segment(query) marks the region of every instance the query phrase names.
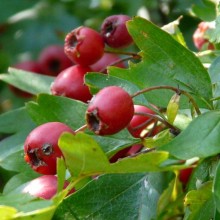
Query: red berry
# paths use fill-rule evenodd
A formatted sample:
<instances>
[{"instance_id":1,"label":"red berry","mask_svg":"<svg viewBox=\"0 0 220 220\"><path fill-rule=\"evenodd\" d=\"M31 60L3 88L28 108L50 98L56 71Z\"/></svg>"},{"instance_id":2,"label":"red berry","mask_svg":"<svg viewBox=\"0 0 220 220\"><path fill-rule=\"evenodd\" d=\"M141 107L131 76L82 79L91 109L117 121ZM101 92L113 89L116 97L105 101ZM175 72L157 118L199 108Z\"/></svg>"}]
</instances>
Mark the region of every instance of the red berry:
<instances>
[{"instance_id":1,"label":"red berry","mask_svg":"<svg viewBox=\"0 0 220 220\"><path fill-rule=\"evenodd\" d=\"M193 170L193 168L185 168L187 169L180 170L179 176L179 180L185 185L187 184L189 180Z\"/></svg>"},{"instance_id":2,"label":"red berry","mask_svg":"<svg viewBox=\"0 0 220 220\"><path fill-rule=\"evenodd\" d=\"M213 23L209 22L206 22L202 21L204 22L200 22L197 29L195 31L193 35L193 40L195 47L199 50L203 50L201 49L205 46L203 45L207 45L207 49L213 50L215 48L213 44L209 42L205 35L207 30L211 28L215 28L214 27Z\"/></svg>"},{"instance_id":3,"label":"red berry","mask_svg":"<svg viewBox=\"0 0 220 220\"><path fill-rule=\"evenodd\" d=\"M15 68L31 72L35 73L40 74L42 73L41 64L40 66L39 62L31 60L27 60L29 61L24 61L16 64L12 66ZM33 95L27 92L17 88L12 85L9 85L9 89L16 95L20 97L27 98L31 98Z\"/></svg>"},{"instance_id":4,"label":"red berry","mask_svg":"<svg viewBox=\"0 0 220 220\"><path fill-rule=\"evenodd\" d=\"M93 71L88 67L79 65L75 65L73 66L68 68L61 72L55 79L51 86L51 92L53 95L69 97L70 98L78 100L85 102L89 101L92 97L92 96L89 90L88 86L85 85L84 78L86 73Z\"/></svg>"},{"instance_id":5,"label":"red berry","mask_svg":"<svg viewBox=\"0 0 220 220\"><path fill-rule=\"evenodd\" d=\"M128 32L126 25L126 22L132 19L129 16L125 15L113 15L108 17L103 21L103 22L101 26L101 34L103 37L106 44L113 48L121 48L126 47L133 43L133 39L132 38Z\"/></svg>"},{"instance_id":6,"label":"red berry","mask_svg":"<svg viewBox=\"0 0 220 220\"><path fill-rule=\"evenodd\" d=\"M92 70L95 72L100 72L107 73L107 67L110 66L116 62L121 60L121 59L118 55L110 53L104 53L104 54L101 59L100 59L95 63L92 65L91 66ZM113 66L121 67L119 68L124 68L126 67L124 63L122 62L120 62L116 64Z\"/></svg>"},{"instance_id":7,"label":"red berry","mask_svg":"<svg viewBox=\"0 0 220 220\"><path fill-rule=\"evenodd\" d=\"M119 160L120 159L130 156L131 156L137 153L142 149L143 145L139 144L134 144L136 145L133 145L129 147L123 149L119 151L108 160L110 161L108 162L113 163Z\"/></svg>"},{"instance_id":8,"label":"red berry","mask_svg":"<svg viewBox=\"0 0 220 220\"><path fill-rule=\"evenodd\" d=\"M127 126L131 119L133 115L134 111L133 101L131 97L125 90L120 87L116 86L109 86L100 90L92 99L88 106L86 114L87 125L90 130L99 135L111 135L116 133L123 129Z\"/></svg>"},{"instance_id":9,"label":"red berry","mask_svg":"<svg viewBox=\"0 0 220 220\"><path fill-rule=\"evenodd\" d=\"M39 62L41 66L42 70L45 75L57 76L61 71L73 65L73 62L71 62L64 52L64 47L59 45L51 45L43 49L39 55Z\"/></svg>"},{"instance_id":10,"label":"red berry","mask_svg":"<svg viewBox=\"0 0 220 220\"><path fill-rule=\"evenodd\" d=\"M57 192L57 188L58 184L57 177L53 175L43 175L28 182L24 189L21 191L24 193L28 193L33 196L42 198L46 200L48 200L52 198ZM65 181L64 185L64 189L69 185L68 181ZM69 194L71 194L76 190L72 189Z\"/></svg>"},{"instance_id":11,"label":"red berry","mask_svg":"<svg viewBox=\"0 0 220 220\"><path fill-rule=\"evenodd\" d=\"M42 174L49 174L53 175L56 174L56 162L58 157L62 157L62 153L58 145L58 142L59 138L63 132L69 132L74 134L74 131L66 125L62 123L58 122L48 122L37 127L33 130L30 133L27 137L24 144L24 151L25 157L24 155L25 160L32 168L35 171Z\"/></svg>"},{"instance_id":12,"label":"red berry","mask_svg":"<svg viewBox=\"0 0 220 220\"><path fill-rule=\"evenodd\" d=\"M131 134L133 137L140 138L141 136L142 131L148 127L149 125L153 125L155 121L155 120L150 118L149 116L145 116L136 114L137 115L134 115L129 124L127 128L128 128L128 130ZM149 108L145 106L138 105L134 105L134 109L135 113L144 113L155 114L155 112ZM150 123L147 123L148 122Z\"/></svg>"},{"instance_id":13,"label":"red berry","mask_svg":"<svg viewBox=\"0 0 220 220\"><path fill-rule=\"evenodd\" d=\"M102 56L104 52L104 41L100 34L96 31L90 28L81 26L75 29L66 35L65 40L64 50L69 59L78 64L79 64L87 66L87 65L91 65L99 60Z\"/></svg>"}]
</instances>

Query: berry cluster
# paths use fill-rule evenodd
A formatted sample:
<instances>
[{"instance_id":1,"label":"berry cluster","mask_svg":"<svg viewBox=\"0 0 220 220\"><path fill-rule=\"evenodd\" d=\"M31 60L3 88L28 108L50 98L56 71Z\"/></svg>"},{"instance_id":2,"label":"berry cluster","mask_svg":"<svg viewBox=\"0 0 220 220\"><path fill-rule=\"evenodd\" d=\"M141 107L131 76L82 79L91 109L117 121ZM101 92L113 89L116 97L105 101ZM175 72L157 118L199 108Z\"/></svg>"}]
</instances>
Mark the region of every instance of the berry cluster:
<instances>
[{"instance_id":1,"label":"berry cluster","mask_svg":"<svg viewBox=\"0 0 220 220\"><path fill-rule=\"evenodd\" d=\"M58 73L51 86L51 91L52 95L68 97L77 100L88 103L87 111L85 112L86 128L91 131L96 135L112 135L117 133L126 128L133 137L142 139L143 137L154 135L160 131L161 127L158 130L157 119L150 117L156 113L145 106L134 105L132 96L122 88L118 86L109 86L102 89L94 96L90 93L89 87L84 82L85 74L96 71L107 75L106 68L110 65L114 64L121 68L125 68L118 55L104 52L105 47L122 48L132 45L133 41L126 28L126 23L130 18L125 15L114 15L105 19L101 27L101 33L87 27L78 27L66 35L63 50L72 64ZM64 157L58 145L58 140L63 132L76 133L71 128L64 124L59 122L48 122L37 127L28 135L25 141L24 146L25 161L30 165L33 170L50 178L57 173L57 158ZM49 75L55 75L54 72L65 65L58 65L54 60L55 55L52 53L49 58L43 53L39 60L44 67L44 71ZM110 162L115 162L120 158L132 155L138 152L143 148L143 144L137 144L122 150L109 159ZM51 63L53 68L49 68Z\"/></svg>"}]
</instances>

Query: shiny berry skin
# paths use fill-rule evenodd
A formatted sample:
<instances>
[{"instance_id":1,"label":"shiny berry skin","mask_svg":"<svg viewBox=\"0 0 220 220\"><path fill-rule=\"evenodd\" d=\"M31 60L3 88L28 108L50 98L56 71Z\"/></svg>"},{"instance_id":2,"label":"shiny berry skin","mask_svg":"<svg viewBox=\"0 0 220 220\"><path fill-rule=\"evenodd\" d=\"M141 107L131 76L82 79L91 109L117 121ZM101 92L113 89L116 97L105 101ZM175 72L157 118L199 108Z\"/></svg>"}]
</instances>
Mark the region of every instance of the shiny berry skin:
<instances>
[{"instance_id":1,"label":"shiny berry skin","mask_svg":"<svg viewBox=\"0 0 220 220\"><path fill-rule=\"evenodd\" d=\"M150 125L154 125L152 124L156 121L147 116L144 116L136 114L134 114L134 115L131 120L127 128L128 128L128 130L131 134L134 137L139 138L141 137L141 133L144 129ZM134 109L135 113L138 112L143 113L155 114L155 112L149 108L145 106L138 105L134 105ZM146 124L145 124L148 120L150 122Z\"/></svg>"},{"instance_id":2,"label":"shiny berry skin","mask_svg":"<svg viewBox=\"0 0 220 220\"><path fill-rule=\"evenodd\" d=\"M68 68L61 72L55 79L51 86L51 93L54 95L59 96L63 96L78 100L85 102L89 101L92 97L92 96L89 90L88 86L85 85L84 78L86 73L93 71L88 67L79 65L75 65L73 66Z\"/></svg>"},{"instance_id":3,"label":"shiny berry skin","mask_svg":"<svg viewBox=\"0 0 220 220\"><path fill-rule=\"evenodd\" d=\"M89 103L86 113L87 127L97 135L111 135L116 133L120 131L125 128L133 117L134 111L133 101L131 97L123 88L116 86L109 86L100 90L92 99Z\"/></svg>"},{"instance_id":4,"label":"shiny berry skin","mask_svg":"<svg viewBox=\"0 0 220 220\"><path fill-rule=\"evenodd\" d=\"M28 71L33 73L42 74L42 69L40 64L39 63L39 62L32 60L28 60L26 61L20 62L13 65L13 68L16 68L21 70ZM33 95L27 92L13 86L14 85L9 85L9 88L16 96L24 98L29 98L33 97Z\"/></svg>"},{"instance_id":5,"label":"shiny berry skin","mask_svg":"<svg viewBox=\"0 0 220 220\"><path fill-rule=\"evenodd\" d=\"M44 48L39 55L39 57L38 59L41 66L42 70L45 75L56 76L62 71L67 68L73 65L73 62L68 58L64 52L64 47L60 45L51 45L49 46Z\"/></svg>"},{"instance_id":6,"label":"shiny berry skin","mask_svg":"<svg viewBox=\"0 0 220 220\"><path fill-rule=\"evenodd\" d=\"M22 193L28 193L33 196L41 198L46 200L50 200L52 197L56 195L57 191L57 187L58 183L57 176L51 175L44 175L34 179L27 183L27 184L22 191ZM68 181L65 181L64 185L64 189L69 185ZM71 194L76 190L72 189L69 194Z\"/></svg>"},{"instance_id":7,"label":"shiny berry skin","mask_svg":"<svg viewBox=\"0 0 220 220\"><path fill-rule=\"evenodd\" d=\"M62 157L62 153L58 145L58 142L59 138L63 132L68 132L74 134L74 132L71 128L64 124L60 122L48 122L37 127L33 130L30 132L25 141L24 146L24 157L26 162L30 165L33 170L39 173L47 175L49 174L53 175L56 174L56 162L58 157Z\"/></svg>"},{"instance_id":8,"label":"shiny berry skin","mask_svg":"<svg viewBox=\"0 0 220 220\"><path fill-rule=\"evenodd\" d=\"M113 65L111 64L114 64L113 66L119 67L120 68L124 68L126 67L124 63L122 62L118 62L120 63L115 64L114 63L121 60L121 59L118 55L111 53L104 53L104 54L97 62L90 66L91 68L94 72L98 72L107 73L107 67Z\"/></svg>"},{"instance_id":9,"label":"shiny berry skin","mask_svg":"<svg viewBox=\"0 0 220 220\"><path fill-rule=\"evenodd\" d=\"M133 39L132 38L128 32L126 25L126 22L132 19L129 16L125 15L113 15L108 17L103 21L103 22L101 26L101 32L100 32L104 39L105 43L109 46L113 48L123 48L128 46L132 44L133 43Z\"/></svg>"},{"instance_id":10,"label":"shiny berry skin","mask_svg":"<svg viewBox=\"0 0 220 220\"><path fill-rule=\"evenodd\" d=\"M199 23L197 28L193 34L193 41L195 46L198 50L202 50L205 45L206 45L207 49L211 50L215 50L213 49L215 48L213 44L209 42L205 35L206 35L206 31L211 28L214 28L214 23L210 22L205 22L203 21Z\"/></svg>"},{"instance_id":11,"label":"shiny berry skin","mask_svg":"<svg viewBox=\"0 0 220 220\"><path fill-rule=\"evenodd\" d=\"M73 30L69 33L66 35L65 39L64 50L69 59L73 61L74 63L84 65L84 66L91 65L99 60L102 56L104 52L104 48L105 46L104 41L101 35L96 31L92 29L87 27L82 26Z\"/></svg>"}]
</instances>

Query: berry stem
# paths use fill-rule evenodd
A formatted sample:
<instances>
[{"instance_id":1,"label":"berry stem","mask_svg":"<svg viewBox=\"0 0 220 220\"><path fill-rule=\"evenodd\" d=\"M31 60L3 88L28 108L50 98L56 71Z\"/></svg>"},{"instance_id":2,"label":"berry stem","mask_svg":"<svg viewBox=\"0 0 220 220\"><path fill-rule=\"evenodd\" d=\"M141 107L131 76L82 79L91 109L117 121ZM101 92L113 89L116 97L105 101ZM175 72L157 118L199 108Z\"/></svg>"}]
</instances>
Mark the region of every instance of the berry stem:
<instances>
[{"instance_id":1,"label":"berry stem","mask_svg":"<svg viewBox=\"0 0 220 220\"><path fill-rule=\"evenodd\" d=\"M87 124L86 124L82 126L76 130L75 129L75 133L77 133L83 131L87 128Z\"/></svg>"},{"instance_id":2,"label":"berry stem","mask_svg":"<svg viewBox=\"0 0 220 220\"><path fill-rule=\"evenodd\" d=\"M135 112L135 114L144 116L149 117L152 119L154 119L161 122L162 123L167 127L171 129L172 133L175 133L176 135L180 133L181 132L180 129L169 123L169 122L158 116L153 114L140 112Z\"/></svg>"},{"instance_id":3,"label":"berry stem","mask_svg":"<svg viewBox=\"0 0 220 220\"><path fill-rule=\"evenodd\" d=\"M163 86L155 86L147 88L144 89L137 92L130 96L133 98L137 96L146 92L152 91L155 90L164 89L168 89L173 91L180 95L181 94L185 95L187 97L194 107L197 114L198 115L202 114L201 113L199 108L193 97L187 92L178 88L170 86L166 86L162 85Z\"/></svg>"},{"instance_id":4,"label":"berry stem","mask_svg":"<svg viewBox=\"0 0 220 220\"><path fill-rule=\"evenodd\" d=\"M103 52L117 54L123 55L127 55L130 56L134 59L141 59L141 56L136 53L132 52L129 52L117 50L111 50L105 49L105 51Z\"/></svg>"}]
</instances>

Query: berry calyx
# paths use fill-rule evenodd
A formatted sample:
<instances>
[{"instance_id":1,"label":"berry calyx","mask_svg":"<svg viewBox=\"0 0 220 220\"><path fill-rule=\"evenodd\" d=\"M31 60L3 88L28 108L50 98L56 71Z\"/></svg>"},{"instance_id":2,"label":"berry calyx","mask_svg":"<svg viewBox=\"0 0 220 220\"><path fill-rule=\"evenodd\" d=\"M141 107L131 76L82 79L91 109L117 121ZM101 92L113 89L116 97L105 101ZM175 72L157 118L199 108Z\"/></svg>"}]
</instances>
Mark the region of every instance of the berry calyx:
<instances>
[{"instance_id":1,"label":"berry calyx","mask_svg":"<svg viewBox=\"0 0 220 220\"><path fill-rule=\"evenodd\" d=\"M125 128L133 117L134 111L133 101L131 97L125 90L120 87L116 86L109 86L100 90L92 99L89 104L87 109L86 114L87 127L97 135L111 135L116 133Z\"/></svg>"},{"instance_id":2,"label":"berry calyx","mask_svg":"<svg viewBox=\"0 0 220 220\"><path fill-rule=\"evenodd\" d=\"M39 173L44 174L49 174L53 175L56 174L56 162L58 157L62 157L63 156L61 151L58 145L58 142L59 138L63 132L69 132L73 134L74 134L74 132L71 128L64 124L60 122L48 122L37 127L33 130L30 132L25 141L24 146L24 158L26 162L30 165L33 170Z\"/></svg>"},{"instance_id":3,"label":"berry calyx","mask_svg":"<svg viewBox=\"0 0 220 220\"><path fill-rule=\"evenodd\" d=\"M126 22L132 19L129 16L125 15L113 15L108 17L103 21L103 22L101 26L101 35L102 35L104 40L107 45L113 48L123 48L128 46L132 44L133 43L133 39L132 38L128 32L126 25Z\"/></svg>"},{"instance_id":4,"label":"berry calyx","mask_svg":"<svg viewBox=\"0 0 220 220\"><path fill-rule=\"evenodd\" d=\"M99 60L102 56L104 52L104 41L101 35L96 31L92 29L87 27L82 26L73 30L69 33L66 35L65 39L64 50L69 59L73 61L75 63L80 64L86 66L91 65Z\"/></svg>"},{"instance_id":5,"label":"berry calyx","mask_svg":"<svg viewBox=\"0 0 220 220\"><path fill-rule=\"evenodd\" d=\"M84 78L86 73L90 72L92 71L90 67L78 65L74 65L62 71L55 79L51 86L51 93L54 95L59 96L63 96L78 100L85 102L89 101L92 97L92 96L87 85L85 85Z\"/></svg>"},{"instance_id":6,"label":"berry calyx","mask_svg":"<svg viewBox=\"0 0 220 220\"><path fill-rule=\"evenodd\" d=\"M38 59L41 66L42 70L45 75L56 76L62 71L67 68L73 65L73 62L68 58L64 52L64 50L63 46L57 45L50 45L42 50L40 54Z\"/></svg>"},{"instance_id":7,"label":"berry calyx","mask_svg":"<svg viewBox=\"0 0 220 220\"><path fill-rule=\"evenodd\" d=\"M56 195L57 192L58 182L57 176L51 175L44 175L34 179L27 183L27 184L22 191L22 193L28 193L33 196L41 198L47 200L49 200ZM64 189L69 185L69 181L65 181L64 185ZM72 189L68 195L73 193L76 190Z\"/></svg>"},{"instance_id":8,"label":"berry calyx","mask_svg":"<svg viewBox=\"0 0 220 220\"><path fill-rule=\"evenodd\" d=\"M134 115L131 120L127 128L129 132L130 132L133 137L140 138L140 137L142 138L147 135L148 132L143 135L145 136L142 136L142 131L148 127L151 126L151 130L152 129L154 122L155 124L155 119L150 118L150 116L146 116L139 114L134 114ZM142 113L155 114L155 112L149 108L145 106L139 105L134 105L134 112L137 113Z\"/></svg>"}]
</instances>

